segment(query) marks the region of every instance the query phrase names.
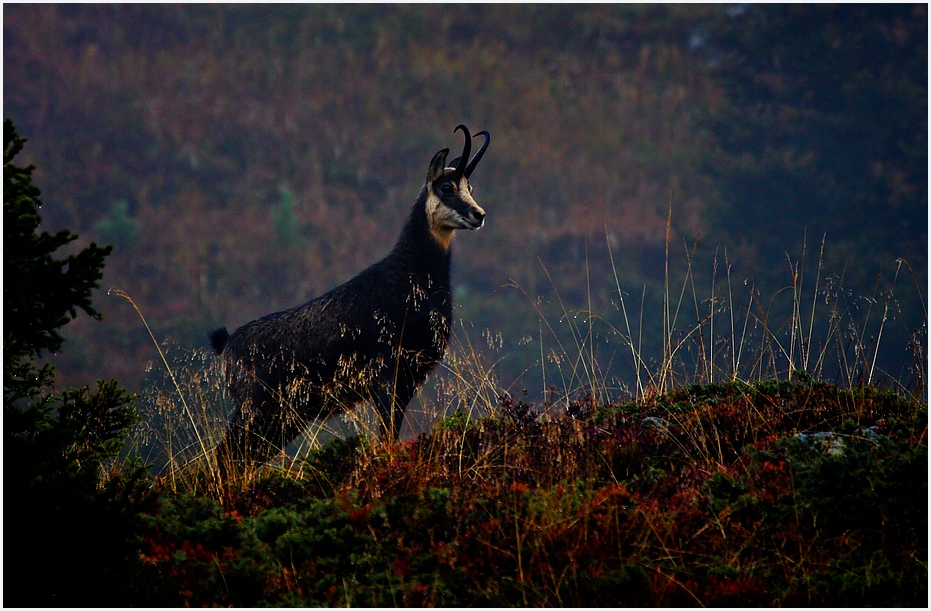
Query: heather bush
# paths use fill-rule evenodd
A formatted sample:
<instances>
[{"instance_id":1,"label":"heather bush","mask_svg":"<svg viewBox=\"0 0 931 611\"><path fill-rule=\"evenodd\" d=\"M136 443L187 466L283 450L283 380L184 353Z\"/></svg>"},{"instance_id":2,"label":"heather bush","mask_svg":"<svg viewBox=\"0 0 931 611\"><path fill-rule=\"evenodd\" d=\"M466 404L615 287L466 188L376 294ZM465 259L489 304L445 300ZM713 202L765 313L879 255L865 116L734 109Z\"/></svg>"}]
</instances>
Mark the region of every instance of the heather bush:
<instances>
[{"instance_id":1,"label":"heather bush","mask_svg":"<svg viewBox=\"0 0 931 611\"><path fill-rule=\"evenodd\" d=\"M927 405L880 389L845 389L809 379L791 383L772 380L687 387L634 402L596 405L587 397L554 412L503 395L496 412L471 421L454 412L431 431L396 446L334 440L285 469L275 468L219 500L172 496L150 523L143 559L151 565L147 604L256 604L386 606L650 606L846 605L915 606L927 600Z\"/></svg>"}]
</instances>

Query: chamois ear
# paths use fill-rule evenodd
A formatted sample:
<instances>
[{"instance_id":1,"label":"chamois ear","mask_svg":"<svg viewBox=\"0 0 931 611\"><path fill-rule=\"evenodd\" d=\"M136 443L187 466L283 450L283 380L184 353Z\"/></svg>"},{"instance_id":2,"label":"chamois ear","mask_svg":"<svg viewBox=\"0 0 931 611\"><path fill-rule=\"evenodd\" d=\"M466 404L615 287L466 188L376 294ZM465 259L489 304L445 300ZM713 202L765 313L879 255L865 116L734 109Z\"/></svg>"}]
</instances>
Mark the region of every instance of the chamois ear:
<instances>
[{"instance_id":1,"label":"chamois ear","mask_svg":"<svg viewBox=\"0 0 931 611\"><path fill-rule=\"evenodd\" d=\"M427 176L427 182L432 183L439 179L443 174L446 158L449 152L448 148L440 151L435 155L430 164Z\"/></svg>"}]
</instances>

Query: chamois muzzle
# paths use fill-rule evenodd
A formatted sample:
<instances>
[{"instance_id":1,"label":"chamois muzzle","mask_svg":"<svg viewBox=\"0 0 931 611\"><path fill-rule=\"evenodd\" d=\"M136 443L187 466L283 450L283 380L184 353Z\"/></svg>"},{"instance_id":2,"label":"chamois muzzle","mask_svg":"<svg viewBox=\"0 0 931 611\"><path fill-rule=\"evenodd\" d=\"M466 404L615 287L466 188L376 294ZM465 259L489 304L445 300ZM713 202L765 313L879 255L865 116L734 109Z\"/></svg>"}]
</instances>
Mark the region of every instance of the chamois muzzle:
<instances>
[{"instance_id":1,"label":"chamois muzzle","mask_svg":"<svg viewBox=\"0 0 931 611\"><path fill-rule=\"evenodd\" d=\"M479 207L477 206L469 210L468 214L465 218L466 222L470 224L472 229L477 229L483 226L486 213Z\"/></svg>"},{"instance_id":2,"label":"chamois muzzle","mask_svg":"<svg viewBox=\"0 0 931 611\"><path fill-rule=\"evenodd\" d=\"M394 248L386 257L342 285L298 307L280 311L247 323L231 334L223 327L210 334L211 344L222 357L227 390L236 404L225 438L217 448L217 462L222 472L259 464L271 458L302 431L310 420L323 418L362 402L373 403L388 439L397 439L408 404L446 353L453 317L452 291L450 283L451 240L456 230L476 230L484 224L485 212L473 199L469 178L489 145L490 135L483 130L484 144L471 159L471 134L463 124L458 126L466 136L462 156L447 164L448 149L439 150L430 161L424 183ZM437 256L439 246L446 256Z\"/></svg>"}]
</instances>

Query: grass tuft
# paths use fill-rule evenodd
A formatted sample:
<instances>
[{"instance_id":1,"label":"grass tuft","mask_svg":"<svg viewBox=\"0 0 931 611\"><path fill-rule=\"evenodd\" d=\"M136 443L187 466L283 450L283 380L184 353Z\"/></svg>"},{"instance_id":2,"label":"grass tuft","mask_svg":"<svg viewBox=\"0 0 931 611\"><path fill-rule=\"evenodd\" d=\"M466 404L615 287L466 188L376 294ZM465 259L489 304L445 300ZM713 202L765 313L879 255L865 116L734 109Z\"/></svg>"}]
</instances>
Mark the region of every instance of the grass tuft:
<instances>
[{"instance_id":1,"label":"grass tuft","mask_svg":"<svg viewBox=\"0 0 931 611\"><path fill-rule=\"evenodd\" d=\"M158 348L164 370L153 368L130 451L155 464L164 505L146 526L139 578L140 603L172 605L432 605L469 606L920 605L927 601L927 478L926 319L906 343L913 362L896 377L881 368L897 318L897 298L909 265L900 260L888 284L881 276L871 297L852 296L823 269L824 238L812 273L804 250L798 261L788 257L789 283L765 301L751 283L741 292L728 251L713 253L708 293L703 293L694 271L699 243L683 244L687 264L676 282L666 266L660 342L648 342L647 287L640 292L638 313L612 265L616 312L594 313L590 286L585 309L573 310L554 292L554 304L527 297L538 321L539 362L528 364L523 377L506 388L497 378L503 337L460 320L446 359L407 411L404 442L384 443L375 411L364 406L321 422L308 422L306 434L273 460L251 472L222 476L212 450L224 433L228 410L217 356L204 351ZM540 392L525 388L535 379Z\"/></svg>"}]
</instances>

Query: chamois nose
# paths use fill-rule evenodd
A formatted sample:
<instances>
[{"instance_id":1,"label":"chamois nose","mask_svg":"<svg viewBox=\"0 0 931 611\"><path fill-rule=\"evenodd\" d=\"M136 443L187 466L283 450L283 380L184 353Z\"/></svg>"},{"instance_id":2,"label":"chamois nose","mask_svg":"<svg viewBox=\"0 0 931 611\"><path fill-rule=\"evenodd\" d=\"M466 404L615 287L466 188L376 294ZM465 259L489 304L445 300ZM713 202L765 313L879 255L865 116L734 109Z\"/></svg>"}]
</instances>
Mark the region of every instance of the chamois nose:
<instances>
[{"instance_id":1,"label":"chamois nose","mask_svg":"<svg viewBox=\"0 0 931 611\"><path fill-rule=\"evenodd\" d=\"M484 222L485 214L484 210L478 207L476 207L470 210L470 220L476 223L477 227L481 227Z\"/></svg>"}]
</instances>

